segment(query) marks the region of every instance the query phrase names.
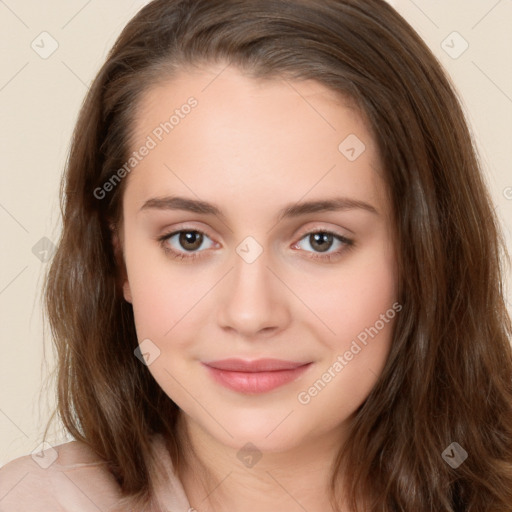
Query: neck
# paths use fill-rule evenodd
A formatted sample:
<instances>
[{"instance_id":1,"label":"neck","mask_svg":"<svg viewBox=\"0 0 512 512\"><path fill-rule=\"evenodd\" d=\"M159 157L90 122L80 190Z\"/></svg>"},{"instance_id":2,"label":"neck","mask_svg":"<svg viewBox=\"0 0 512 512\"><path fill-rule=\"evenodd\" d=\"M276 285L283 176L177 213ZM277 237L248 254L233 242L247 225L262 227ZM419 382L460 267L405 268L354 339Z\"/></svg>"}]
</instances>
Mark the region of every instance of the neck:
<instances>
[{"instance_id":1,"label":"neck","mask_svg":"<svg viewBox=\"0 0 512 512\"><path fill-rule=\"evenodd\" d=\"M277 451L263 453L256 451L236 449L222 444L210 436L199 426L181 413L179 423L178 434L183 447L185 465L180 470L179 476L192 508L200 512L254 512L264 510L268 512L345 512L341 510L335 510L330 502L330 482L333 464L340 445L341 436L339 431L308 440L291 450L281 452Z\"/></svg>"}]
</instances>

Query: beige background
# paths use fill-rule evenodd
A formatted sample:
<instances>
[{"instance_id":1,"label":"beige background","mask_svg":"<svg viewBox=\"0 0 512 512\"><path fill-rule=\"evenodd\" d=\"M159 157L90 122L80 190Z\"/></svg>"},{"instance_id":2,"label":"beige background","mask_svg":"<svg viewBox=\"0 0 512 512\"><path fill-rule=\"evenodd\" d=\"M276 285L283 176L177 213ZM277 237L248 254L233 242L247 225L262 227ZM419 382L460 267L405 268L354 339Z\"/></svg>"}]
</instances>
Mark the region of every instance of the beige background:
<instances>
[{"instance_id":1,"label":"beige background","mask_svg":"<svg viewBox=\"0 0 512 512\"><path fill-rule=\"evenodd\" d=\"M18 456L32 452L40 445L44 426L54 402L52 395L40 391L49 369L53 367L52 350L47 342L45 364L40 300L42 279L46 270L44 236L51 241L58 240L59 222L58 188L78 110L90 83L123 26L145 2L132 0L0 0L0 40L3 64L0 68L0 102L1 122L0 225L2 244L0 271L0 340L3 356L0 360L0 466ZM448 71L461 95L478 145L498 214L502 220L509 248L512 253L512 70L510 63L512 44L512 0L448 0L441 2L422 0L395 0L391 2L421 35ZM51 444L67 441L64 432L52 431ZM39 54L52 49L52 44L58 44L56 51L45 59ZM509 299L512 278L509 270Z\"/></svg>"}]
</instances>

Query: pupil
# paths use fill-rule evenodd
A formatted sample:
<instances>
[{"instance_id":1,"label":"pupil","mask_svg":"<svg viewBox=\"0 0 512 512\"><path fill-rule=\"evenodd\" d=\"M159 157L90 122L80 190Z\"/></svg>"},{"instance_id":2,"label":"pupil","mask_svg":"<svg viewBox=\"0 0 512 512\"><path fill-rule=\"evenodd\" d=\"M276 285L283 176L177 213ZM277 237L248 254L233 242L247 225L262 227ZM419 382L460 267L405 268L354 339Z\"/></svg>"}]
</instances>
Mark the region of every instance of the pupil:
<instances>
[{"instance_id":1,"label":"pupil","mask_svg":"<svg viewBox=\"0 0 512 512\"><path fill-rule=\"evenodd\" d=\"M328 250L332 241L332 239L333 235L326 233L316 233L312 235L314 241L315 242L311 244L314 249L316 244L319 247L316 247L319 251L324 252Z\"/></svg>"},{"instance_id":2,"label":"pupil","mask_svg":"<svg viewBox=\"0 0 512 512\"><path fill-rule=\"evenodd\" d=\"M200 247L202 242L202 235L197 232L184 232L180 234L180 244L187 250L192 250L196 249ZM192 244L192 248L188 245L186 244ZM195 238L195 243L194 241Z\"/></svg>"}]
</instances>

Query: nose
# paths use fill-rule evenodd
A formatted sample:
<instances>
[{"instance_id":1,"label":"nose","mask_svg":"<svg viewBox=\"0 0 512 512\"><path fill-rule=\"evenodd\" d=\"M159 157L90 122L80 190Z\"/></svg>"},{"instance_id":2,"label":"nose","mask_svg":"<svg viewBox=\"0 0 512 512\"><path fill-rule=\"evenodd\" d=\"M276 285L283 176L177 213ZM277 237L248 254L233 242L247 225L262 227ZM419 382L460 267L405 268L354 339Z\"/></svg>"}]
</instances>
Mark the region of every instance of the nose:
<instances>
[{"instance_id":1,"label":"nose","mask_svg":"<svg viewBox=\"0 0 512 512\"><path fill-rule=\"evenodd\" d=\"M291 318L289 304L290 292L277 276L275 270L269 268L269 262L265 251L254 261L249 263L236 253L234 257L234 267L225 278L219 299L218 321L221 328L227 331L231 331L241 337L249 339L264 336L273 336L288 326Z\"/></svg>"}]
</instances>

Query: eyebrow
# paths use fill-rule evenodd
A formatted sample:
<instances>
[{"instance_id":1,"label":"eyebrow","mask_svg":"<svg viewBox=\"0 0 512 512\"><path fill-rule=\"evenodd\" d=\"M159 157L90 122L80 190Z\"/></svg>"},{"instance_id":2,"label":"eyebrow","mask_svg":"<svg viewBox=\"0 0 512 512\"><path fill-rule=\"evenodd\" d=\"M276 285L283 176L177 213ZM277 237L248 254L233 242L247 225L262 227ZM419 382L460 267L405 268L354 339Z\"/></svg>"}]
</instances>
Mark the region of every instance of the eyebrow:
<instances>
[{"instance_id":1,"label":"eyebrow","mask_svg":"<svg viewBox=\"0 0 512 512\"><path fill-rule=\"evenodd\" d=\"M336 197L327 199L310 201L290 204L281 209L278 213L277 220L280 221L286 218L294 218L313 213L336 211L343 211L357 209L361 209L377 215L379 214L375 207L363 201L355 199L343 197ZM181 210L204 215L211 215L218 216L221 220L226 220L225 216L217 205L205 201L176 196L167 196L165 197L158 197L147 200L140 209L140 211L156 209L157 210Z\"/></svg>"}]
</instances>

